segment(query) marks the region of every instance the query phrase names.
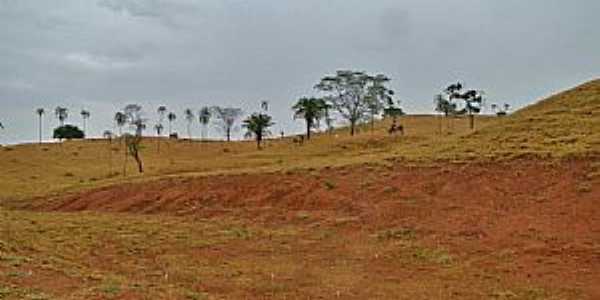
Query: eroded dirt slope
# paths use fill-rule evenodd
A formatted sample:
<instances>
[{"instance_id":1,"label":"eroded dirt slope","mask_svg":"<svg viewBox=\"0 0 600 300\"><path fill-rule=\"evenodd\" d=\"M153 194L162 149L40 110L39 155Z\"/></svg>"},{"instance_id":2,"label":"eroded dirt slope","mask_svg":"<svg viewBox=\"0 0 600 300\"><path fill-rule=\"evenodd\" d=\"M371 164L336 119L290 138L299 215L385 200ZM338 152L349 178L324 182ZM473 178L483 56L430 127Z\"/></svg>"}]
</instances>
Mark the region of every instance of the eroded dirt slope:
<instances>
[{"instance_id":1,"label":"eroded dirt slope","mask_svg":"<svg viewBox=\"0 0 600 300\"><path fill-rule=\"evenodd\" d=\"M599 298L600 292L600 186L590 174L594 172L591 163L580 160L555 162L519 160L514 162L461 165L440 165L428 167L390 166L366 166L281 173L170 179L143 184L129 184L104 188L80 194L30 203L24 208L45 211L75 212L87 210L102 212L136 214L164 214L210 218L232 217L268 227L293 224L310 231L311 226L334 228L350 240L360 243L365 237L378 232L388 232L391 236L407 234L418 236L419 241L436 249L448 249L450 254L475 269L486 270L504 280L558 288L566 297ZM396 276L406 276L406 270L385 270ZM307 248L305 255L310 256L311 250Z\"/></svg>"}]
</instances>

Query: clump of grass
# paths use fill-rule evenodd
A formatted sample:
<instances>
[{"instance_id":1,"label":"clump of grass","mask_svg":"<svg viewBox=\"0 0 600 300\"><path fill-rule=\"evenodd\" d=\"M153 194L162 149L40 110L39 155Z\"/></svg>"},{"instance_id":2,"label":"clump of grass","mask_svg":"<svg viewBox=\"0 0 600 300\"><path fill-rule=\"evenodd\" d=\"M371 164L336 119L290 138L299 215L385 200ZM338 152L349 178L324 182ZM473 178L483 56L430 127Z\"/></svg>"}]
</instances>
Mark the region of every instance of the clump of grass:
<instances>
[{"instance_id":1,"label":"clump of grass","mask_svg":"<svg viewBox=\"0 0 600 300\"><path fill-rule=\"evenodd\" d=\"M414 229L408 228L396 228L394 229L390 229L382 231L377 234L377 238L380 240L402 240L406 241L411 240L415 240L416 238L416 233Z\"/></svg>"},{"instance_id":2,"label":"clump of grass","mask_svg":"<svg viewBox=\"0 0 600 300\"><path fill-rule=\"evenodd\" d=\"M331 190L335 189L336 187L335 183L334 183L330 181L326 181L323 183L326 189Z\"/></svg>"},{"instance_id":3,"label":"clump of grass","mask_svg":"<svg viewBox=\"0 0 600 300\"><path fill-rule=\"evenodd\" d=\"M424 247L417 247L414 249L413 258L417 260L428 263L433 263L443 265L450 265L453 261L452 257L447 250L442 248L438 248L432 249Z\"/></svg>"}]
</instances>

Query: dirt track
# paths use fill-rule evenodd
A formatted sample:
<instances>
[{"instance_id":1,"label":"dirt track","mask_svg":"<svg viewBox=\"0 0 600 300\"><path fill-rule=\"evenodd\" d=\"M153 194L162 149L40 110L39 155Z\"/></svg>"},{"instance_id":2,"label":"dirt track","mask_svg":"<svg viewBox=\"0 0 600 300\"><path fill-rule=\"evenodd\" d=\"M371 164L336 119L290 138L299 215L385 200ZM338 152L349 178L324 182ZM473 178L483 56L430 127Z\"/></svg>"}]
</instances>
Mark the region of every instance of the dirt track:
<instances>
[{"instance_id":1,"label":"dirt track","mask_svg":"<svg viewBox=\"0 0 600 300\"><path fill-rule=\"evenodd\" d=\"M266 226L296 224L308 228L315 225L336 228L358 243L371 233L397 228L416 234L422 243L446 249L462 261L469 261L473 268L489 271L505 280L560 288L568 295L593 299L600 299L600 185L587 179L588 165L581 161L553 163L538 161L517 161L501 164L447 165L423 168L401 166L387 167L352 167L336 169L291 172L284 174L262 174L172 179L145 184L136 184L104 188L47 202L32 204L29 209L67 212L90 211L144 214L166 214L212 218L233 217ZM399 276L403 270L386 270ZM420 273L424 281L426 273Z\"/></svg>"}]
</instances>

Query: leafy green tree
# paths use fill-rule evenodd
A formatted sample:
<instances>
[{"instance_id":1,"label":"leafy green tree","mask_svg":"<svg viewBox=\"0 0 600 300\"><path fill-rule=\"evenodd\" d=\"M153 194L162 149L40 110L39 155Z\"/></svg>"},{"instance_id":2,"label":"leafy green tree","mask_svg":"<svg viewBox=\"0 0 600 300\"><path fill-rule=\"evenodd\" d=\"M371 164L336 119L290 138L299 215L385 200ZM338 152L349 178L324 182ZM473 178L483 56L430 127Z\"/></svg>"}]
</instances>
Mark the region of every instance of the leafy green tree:
<instances>
[{"instance_id":1,"label":"leafy green tree","mask_svg":"<svg viewBox=\"0 0 600 300\"><path fill-rule=\"evenodd\" d=\"M456 113L456 108L457 108L456 104L445 98L442 94L437 94L434 99L435 111L443 114L447 117Z\"/></svg>"},{"instance_id":2,"label":"leafy green tree","mask_svg":"<svg viewBox=\"0 0 600 300\"><path fill-rule=\"evenodd\" d=\"M368 88L367 95L365 99L368 103L369 112L371 125L371 129L373 132L376 117L381 114L382 111L384 111L386 105L390 106L394 105L392 96L396 93L393 90L389 89L384 85L390 81L389 77L379 74L371 78L371 84Z\"/></svg>"},{"instance_id":3,"label":"leafy green tree","mask_svg":"<svg viewBox=\"0 0 600 300\"><path fill-rule=\"evenodd\" d=\"M77 127L72 125L64 125L59 127L54 130L53 137L62 141L64 139L70 140L71 139L81 139L85 138L85 136L84 132Z\"/></svg>"},{"instance_id":4,"label":"leafy green tree","mask_svg":"<svg viewBox=\"0 0 600 300\"><path fill-rule=\"evenodd\" d=\"M324 99L320 98L300 98L296 104L292 108L294 111L294 118L301 118L305 120L306 126L306 139L310 141L311 135L311 131L315 126L318 120L322 118L327 117L327 111L330 107L328 103Z\"/></svg>"},{"instance_id":5,"label":"leafy green tree","mask_svg":"<svg viewBox=\"0 0 600 300\"><path fill-rule=\"evenodd\" d=\"M36 111L37 116L38 114L38 121L39 129L38 127L39 137L39 142L40 146L42 144L43 134L43 116L45 113L45 109L43 108L39 108Z\"/></svg>"},{"instance_id":6,"label":"leafy green tree","mask_svg":"<svg viewBox=\"0 0 600 300\"><path fill-rule=\"evenodd\" d=\"M207 133L208 123L209 125L212 116L211 113L211 109L208 107L202 107L200 110L198 115L199 121L202 126L202 139L206 139Z\"/></svg>"},{"instance_id":7,"label":"leafy green tree","mask_svg":"<svg viewBox=\"0 0 600 300\"><path fill-rule=\"evenodd\" d=\"M55 108L55 115L59 121L60 127L62 127L68 117L68 109L63 107L58 106L58 107Z\"/></svg>"},{"instance_id":8,"label":"leafy green tree","mask_svg":"<svg viewBox=\"0 0 600 300\"><path fill-rule=\"evenodd\" d=\"M215 106L211 108L211 113L215 122L224 133L227 141L231 141L231 134L234 128L235 124L243 114L243 111L239 108Z\"/></svg>"},{"instance_id":9,"label":"leafy green tree","mask_svg":"<svg viewBox=\"0 0 600 300\"><path fill-rule=\"evenodd\" d=\"M356 131L356 125L363 120L365 120L371 112L376 113L381 112L381 102L385 99L381 96L390 92L384 85L390 81L385 75L370 76L364 72L350 71L337 71L336 75L324 77L315 87L318 90L327 94L326 99L339 114L342 117L350 123L350 134L354 135Z\"/></svg>"},{"instance_id":10,"label":"leafy green tree","mask_svg":"<svg viewBox=\"0 0 600 300\"><path fill-rule=\"evenodd\" d=\"M260 150L262 147L262 142L265 136L271 135L269 128L275 124L272 121L272 117L264 113L254 113L243 121L243 127L247 129L246 137L254 137L257 143L257 148Z\"/></svg>"},{"instance_id":11,"label":"leafy green tree","mask_svg":"<svg viewBox=\"0 0 600 300\"><path fill-rule=\"evenodd\" d=\"M465 105L461 113L466 113L469 118L470 129L474 130L475 126L474 114L480 114L483 103L483 92L475 90L470 90L466 92L456 96L457 99L462 99Z\"/></svg>"}]
</instances>

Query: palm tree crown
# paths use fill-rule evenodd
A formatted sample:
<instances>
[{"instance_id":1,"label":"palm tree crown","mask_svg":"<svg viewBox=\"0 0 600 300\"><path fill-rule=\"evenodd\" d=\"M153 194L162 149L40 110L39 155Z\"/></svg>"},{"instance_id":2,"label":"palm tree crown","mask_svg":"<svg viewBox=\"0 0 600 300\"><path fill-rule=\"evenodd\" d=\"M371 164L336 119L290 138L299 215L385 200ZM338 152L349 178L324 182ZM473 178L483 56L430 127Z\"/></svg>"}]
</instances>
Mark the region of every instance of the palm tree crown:
<instances>
[{"instance_id":1,"label":"palm tree crown","mask_svg":"<svg viewBox=\"0 0 600 300\"><path fill-rule=\"evenodd\" d=\"M61 106L55 108L55 114L58 119L60 123L60 126L63 126L65 121L68 117L68 109L63 107L59 107Z\"/></svg>"},{"instance_id":2,"label":"palm tree crown","mask_svg":"<svg viewBox=\"0 0 600 300\"><path fill-rule=\"evenodd\" d=\"M264 137L270 134L269 127L275 124L272 121L272 117L266 114L260 113L253 114L243 121L243 127L247 129L246 137L254 137L257 143L258 149L261 149L261 144Z\"/></svg>"},{"instance_id":3,"label":"palm tree crown","mask_svg":"<svg viewBox=\"0 0 600 300\"><path fill-rule=\"evenodd\" d=\"M292 107L294 110L294 118L301 118L305 119L307 129L306 136L310 140L311 130L319 120L326 116L328 110L330 106L324 99L320 98L302 98Z\"/></svg>"}]
</instances>

